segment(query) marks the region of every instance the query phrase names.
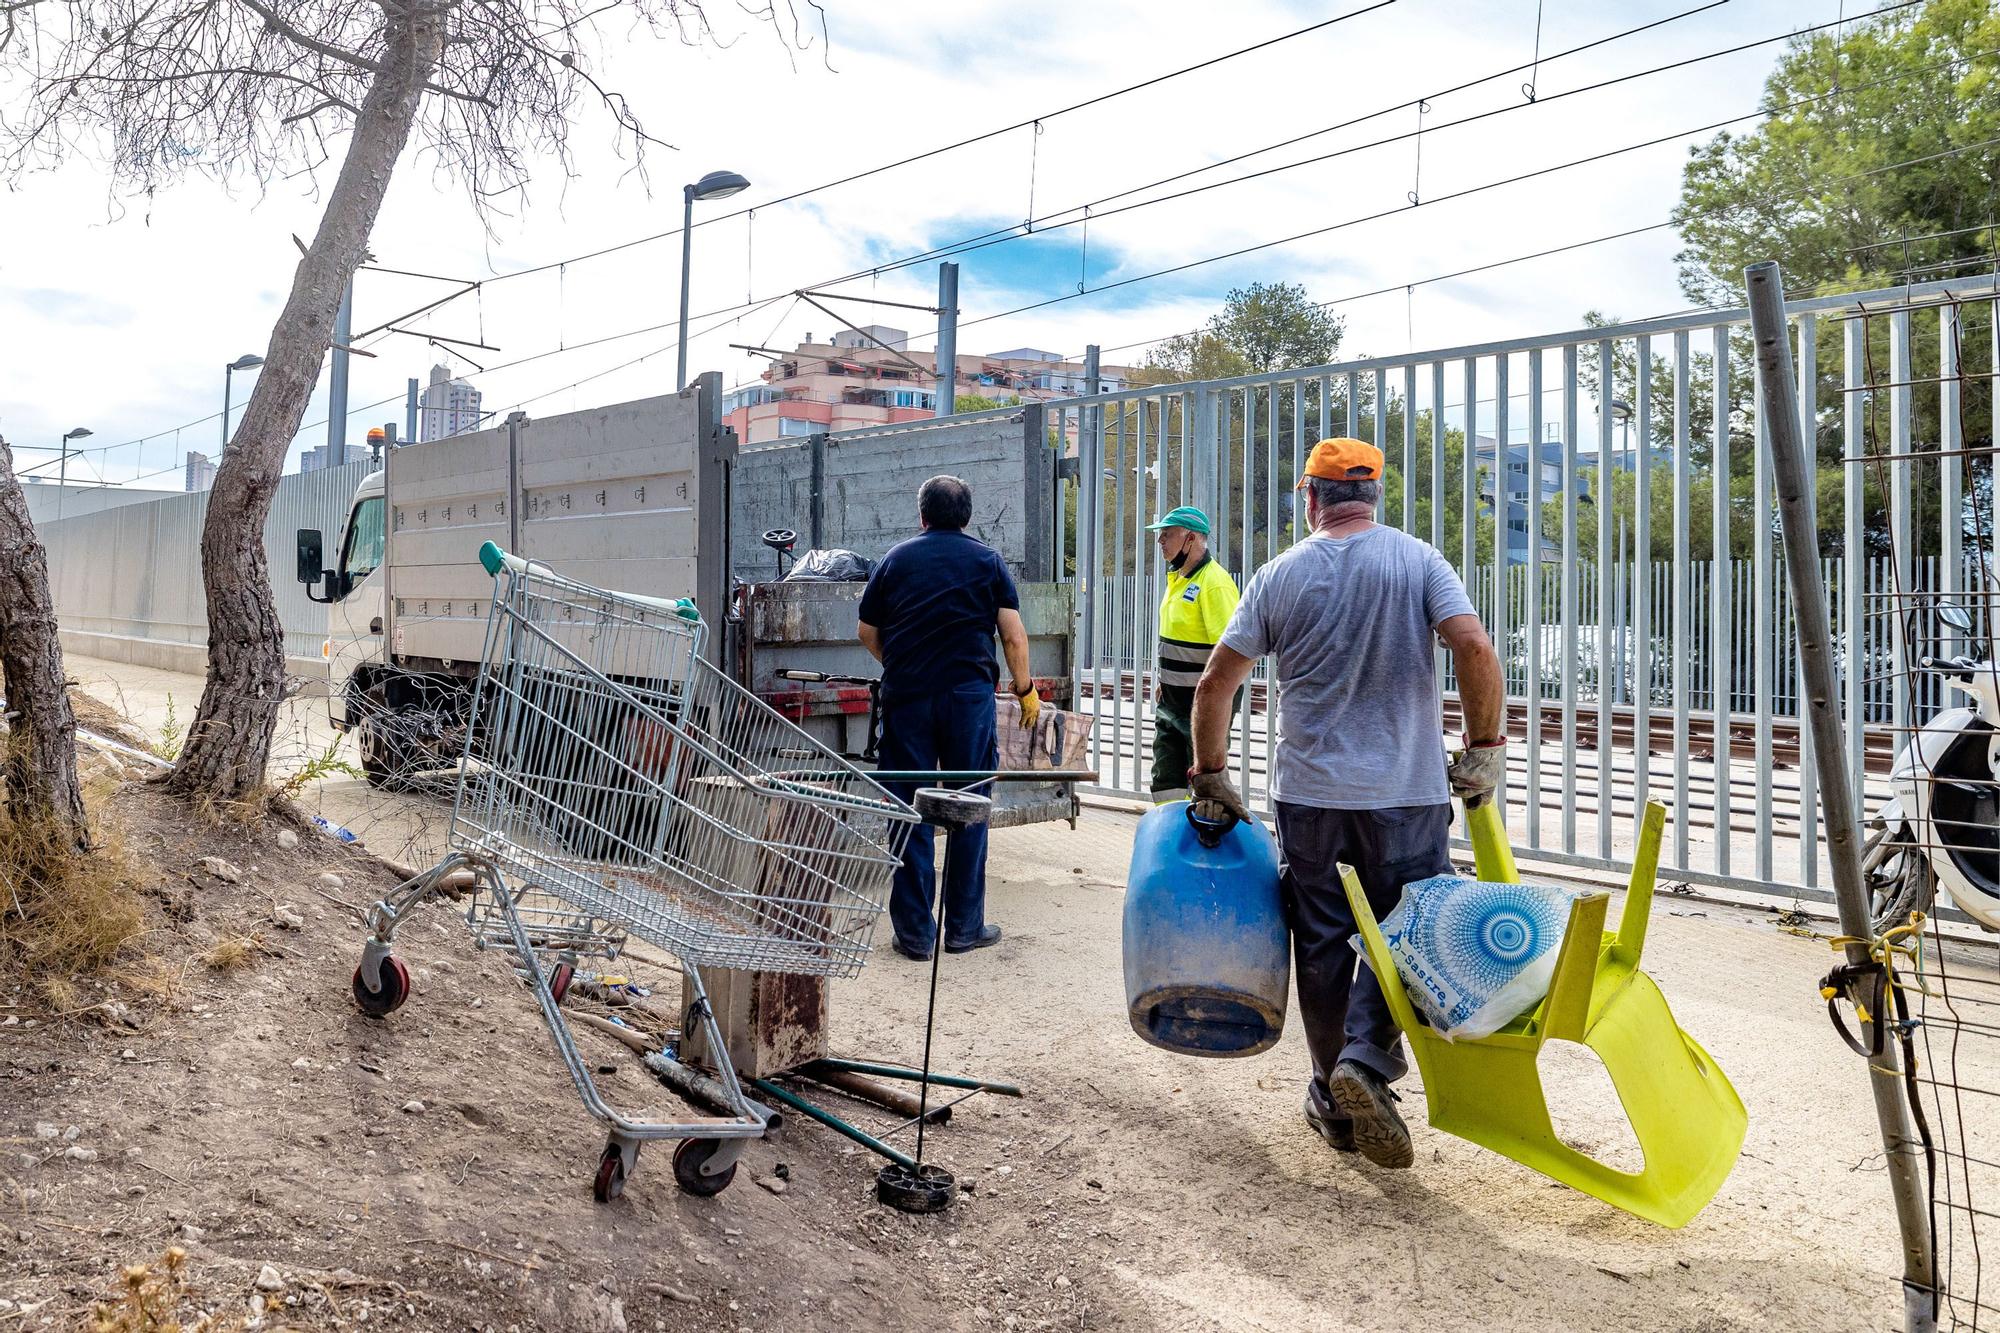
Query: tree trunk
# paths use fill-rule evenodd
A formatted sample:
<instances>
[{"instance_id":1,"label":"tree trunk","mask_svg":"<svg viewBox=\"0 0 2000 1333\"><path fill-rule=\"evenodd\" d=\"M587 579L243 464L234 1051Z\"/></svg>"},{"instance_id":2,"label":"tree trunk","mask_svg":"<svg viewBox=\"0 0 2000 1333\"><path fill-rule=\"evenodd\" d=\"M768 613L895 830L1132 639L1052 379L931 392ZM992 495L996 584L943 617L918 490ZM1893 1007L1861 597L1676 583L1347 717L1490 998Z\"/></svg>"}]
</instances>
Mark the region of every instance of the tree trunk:
<instances>
[{"instance_id":1,"label":"tree trunk","mask_svg":"<svg viewBox=\"0 0 2000 1333\"><path fill-rule=\"evenodd\" d=\"M87 824L75 763L75 719L66 691L66 679L49 585L46 559L29 517L26 500L13 470L11 449L0 439L0 682L4 682L8 730L0 760L0 789L16 824L48 823L64 842L82 851L88 848Z\"/></svg>"},{"instance_id":2,"label":"tree trunk","mask_svg":"<svg viewBox=\"0 0 2000 1333\"><path fill-rule=\"evenodd\" d=\"M282 627L275 605L264 545L264 526L292 437L296 434L329 346L341 293L358 266L398 159L409 137L426 83L443 50L443 10L415 4L388 8L384 50L314 241L300 262L240 427L224 451L209 499L201 546L209 640L206 688L180 757L166 783L177 793L240 800L263 785L286 678Z\"/></svg>"}]
</instances>

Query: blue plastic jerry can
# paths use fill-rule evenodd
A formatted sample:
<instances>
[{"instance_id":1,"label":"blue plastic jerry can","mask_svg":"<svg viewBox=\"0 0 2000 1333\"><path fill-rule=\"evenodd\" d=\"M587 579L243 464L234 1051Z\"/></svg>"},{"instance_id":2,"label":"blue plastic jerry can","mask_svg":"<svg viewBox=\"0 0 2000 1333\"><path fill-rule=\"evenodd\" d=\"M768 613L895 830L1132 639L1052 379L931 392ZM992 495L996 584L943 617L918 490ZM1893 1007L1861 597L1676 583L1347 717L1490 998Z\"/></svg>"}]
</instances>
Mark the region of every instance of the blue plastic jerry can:
<instances>
[{"instance_id":1,"label":"blue plastic jerry can","mask_svg":"<svg viewBox=\"0 0 2000 1333\"><path fill-rule=\"evenodd\" d=\"M1123 924L1123 955L1129 1018L1135 1032L1148 1043L1177 1053L1213 1057L1250 1056L1271 1048L1281 1037L1289 982L1288 933L1281 910L1277 846L1261 824L1206 818L1188 801L1156 806L1138 825L1129 872Z\"/></svg>"}]
</instances>

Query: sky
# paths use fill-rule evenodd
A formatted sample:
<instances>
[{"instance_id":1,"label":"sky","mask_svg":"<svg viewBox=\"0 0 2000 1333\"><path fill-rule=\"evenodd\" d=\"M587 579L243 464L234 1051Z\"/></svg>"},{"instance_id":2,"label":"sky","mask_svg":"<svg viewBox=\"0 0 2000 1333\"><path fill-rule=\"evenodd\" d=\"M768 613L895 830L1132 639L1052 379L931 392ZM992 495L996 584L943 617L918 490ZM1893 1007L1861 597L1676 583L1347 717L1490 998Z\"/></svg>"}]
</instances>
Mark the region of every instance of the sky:
<instances>
[{"instance_id":1,"label":"sky","mask_svg":"<svg viewBox=\"0 0 2000 1333\"><path fill-rule=\"evenodd\" d=\"M418 153L405 155L369 244L381 266L481 284L477 291L398 327L493 348L455 348L389 332L356 339L374 358L352 358L349 440L401 415L404 382L443 360L484 390L486 410L543 415L673 391L681 240L677 235L577 258L679 227L682 183L719 168L743 173L753 187L729 201L698 205L693 242L691 373L719 370L728 386L753 381L765 364L730 344L787 347L837 325L792 292L858 274L828 290L886 301L935 304L936 262L876 273L899 258L989 232L1013 238L960 256L961 353L1033 347L1074 355L1096 342L1109 363L1136 363L1150 340L1199 327L1233 286L1296 281L1347 320L1342 357L1442 348L1579 327L1586 310L1635 319L1681 309L1671 228L1438 283L1442 274L1667 220L1687 151L1730 117L1752 117L1780 41L1589 92L1585 86L1866 11L1834 0L1734 0L1572 56L1566 49L1696 8L1705 0L1404 0L1075 111L1064 108L1371 4L1177 0L825 1L826 29L777 30L735 5L710 6L717 39L691 46L619 27L604 30L600 80L626 93L653 137L642 178L598 109L578 104L572 175L544 159L524 192L484 217ZM310 178L260 183L196 175L144 199L116 196L102 162L86 155L14 181L0 199L0 425L25 470L51 458L64 431L89 428L72 475L177 490L184 452L219 453L224 364L264 348L321 203ZM355 288L356 335L456 289L449 282L364 271ZM828 301L851 321L907 327L926 348L936 321L923 311ZM780 204L765 202L1016 123L982 142ZM1477 187L1659 137L1666 142L1453 199ZM324 374L291 454L326 441ZM1104 217L1125 205L1275 167L1290 168ZM1309 231L1321 234L1151 279L1150 274ZM1218 168L1219 161L1305 134L1303 142ZM239 411L253 376L236 375Z\"/></svg>"}]
</instances>

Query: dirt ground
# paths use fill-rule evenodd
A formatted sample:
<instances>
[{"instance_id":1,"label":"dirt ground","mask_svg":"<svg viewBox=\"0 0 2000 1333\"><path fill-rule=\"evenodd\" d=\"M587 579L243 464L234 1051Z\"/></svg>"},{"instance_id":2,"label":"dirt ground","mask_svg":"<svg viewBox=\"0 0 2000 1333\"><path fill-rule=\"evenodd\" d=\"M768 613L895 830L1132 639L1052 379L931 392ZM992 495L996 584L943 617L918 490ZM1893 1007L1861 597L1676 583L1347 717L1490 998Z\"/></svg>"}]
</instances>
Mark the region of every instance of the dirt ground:
<instances>
[{"instance_id":1,"label":"dirt ground","mask_svg":"<svg viewBox=\"0 0 2000 1333\"><path fill-rule=\"evenodd\" d=\"M119 799L136 831L130 842L195 915L161 922L160 953L191 960L172 996L55 1020L30 1018L24 991L0 996L0 1313L0 1328L77 1327L123 1265L184 1245L203 1307L249 1319L254 1297L276 1303L256 1328L875 1329L1358 1330L1392 1327L1700 1330L1893 1328L1899 1317L1893 1225L1860 1064L1830 1031L1814 985L1830 959L1826 943L1780 933L1763 912L1661 899L1646 959L1681 1019L1730 1075L1751 1112L1744 1157L1714 1203L1683 1231L1661 1231L1424 1125L1417 1078L1402 1085L1419 1152L1414 1171L1390 1173L1328 1150L1300 1119L1306 1063L1295 1014L1279 1047L1252 1060L1201 1062L1141 1044L1124 1019L1119 928L1133 814L1087 809L1081 827L1038 826L993 834L988 916L1008 930L999 948L944 960L936 1065L1020 1082L1026 1098L973 1097L931 1138L932 1152L972 1187L949 1214L912 1220L873 1201L874 1158L800 1118L748 1150L733 1187L706 1201L676 1189L663 1145L647 1149L622 1200L593 1204L589 1179L605 1135L577 1102L526 990L440 906L397 937L418 993L385 1022L362 1017L347 994L362 934L350 911L312 888L322 870L344 880L335 897L362 905L391 879L323 837L281 852L274 824L210 834L146 791ZM833 990L833 1041L839 1053L916 1060L929 971L886 952ZM1617 1160L1623 1124L1602 1073L1588 1057L1545 1061L1566 1134ZM622 1047L588 1036L585 1055L617 1069L604 1085L629 1112L675 1105ZM411 827L441 827L437 796L385 797L335 779L326 800L395 823L381 802L428 807ZM268 946L230 973L192 961L216 936L251 934ZM221 884L195 867L215 853L243 868L242 884ZM274 923L276 903L297 910L299 929ZM856 1109L855 1119L885 1129L896 1117ZM670 995L670 975L636 968ZM783 1194L759 1186L787 1167Z\"/></svg>"}]
</instances>

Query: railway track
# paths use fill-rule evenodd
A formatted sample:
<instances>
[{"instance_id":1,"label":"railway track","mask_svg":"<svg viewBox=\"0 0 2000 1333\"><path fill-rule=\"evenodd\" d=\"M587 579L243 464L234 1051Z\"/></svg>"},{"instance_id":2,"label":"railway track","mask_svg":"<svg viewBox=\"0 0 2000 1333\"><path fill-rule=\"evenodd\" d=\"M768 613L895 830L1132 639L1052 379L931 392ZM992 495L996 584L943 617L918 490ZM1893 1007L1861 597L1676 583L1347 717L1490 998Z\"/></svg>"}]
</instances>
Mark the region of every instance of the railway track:
<instances>
[{"instance_id":1,"label":"railway track","mask_svg":"<svg viewBox=\"0 0 2000 1333\"><path fill-rule=\"evenodd\" d=\"M1772 761L1775 767L1797 770L1800 760L1800 727L1795 719L1772 717L1769 722ZM1890 772L1897 747L1895 731L1877 726L1864 733L1864 768L1867 773L1885 776ZM1699 763L1715 760L1715 716L1709 712L1688 713L1688 758ZM1755 718L1731 713L1727 725L1729 757L1754 762L1759 759ZM1671 711L1654 708L1647 715L1648 754L1670 757L1674 743L1674 718ZM1083 677L1082 692L1086 697L1134 698L1135 673L1126 670L1119 679ZM1637 710L1629 705L1614 705L1611 711L1611 749L1633 751ZM1575 718L1575 743L1579 750L1598 748L1599 713L1595 702L1577 707ZM1563 714L1560 706L1549 700L1540 706L1542 740L1560 745L1563 740ZM1530 706L1525 700L1508 700L1506 730L1516 741L1525 740L1530 724ZM1261 682L1252 682L1245 700L1254 716L1267 710L1267 687ZM1445 719L1450 730L1459 726L1457 695L1449 692L1444 697Z\"/></svg>"}]
</instances>

